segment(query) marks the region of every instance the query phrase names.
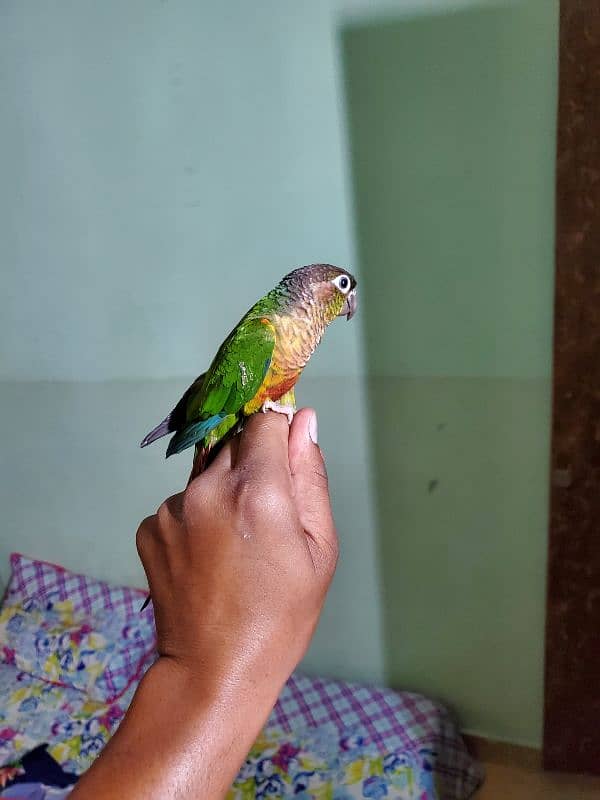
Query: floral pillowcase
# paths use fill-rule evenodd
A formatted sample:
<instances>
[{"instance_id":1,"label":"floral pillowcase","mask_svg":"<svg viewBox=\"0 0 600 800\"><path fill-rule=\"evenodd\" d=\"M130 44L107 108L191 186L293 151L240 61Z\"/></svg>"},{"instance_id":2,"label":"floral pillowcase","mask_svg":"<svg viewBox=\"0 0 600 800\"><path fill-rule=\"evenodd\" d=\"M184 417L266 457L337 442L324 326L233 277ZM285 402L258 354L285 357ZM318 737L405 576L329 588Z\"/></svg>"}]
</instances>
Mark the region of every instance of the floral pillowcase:
<instances>
[{"instance_id":1,"label":"floral pillowcase","mask_svg":"<svg viewBox=\"0 0 600 800\"><path fill-rule=\"evenodd\" d=\"M147 642L154 642L153 631L145 629L152 626L146 618L135 622L100 612L92 618L74 614L71 601L49 602L45 605L33 597L11 605L6 605L0 611L0 660L47 682L70 687L84 692L92 699L104 702L113 702L136 678L148 654Z\"/></svg>"}]
</instances>

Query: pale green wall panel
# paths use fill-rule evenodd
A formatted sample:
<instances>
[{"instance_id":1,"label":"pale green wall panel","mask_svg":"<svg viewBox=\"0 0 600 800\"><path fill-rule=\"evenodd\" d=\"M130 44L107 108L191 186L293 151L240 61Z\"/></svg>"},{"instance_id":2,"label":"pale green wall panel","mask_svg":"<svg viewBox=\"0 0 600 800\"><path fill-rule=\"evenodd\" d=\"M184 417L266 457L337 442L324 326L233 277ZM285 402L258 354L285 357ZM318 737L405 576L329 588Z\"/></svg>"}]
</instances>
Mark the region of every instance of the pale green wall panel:
<instances>
[{"instance_id":1,"label":"pale green wall panel","mask_svg":"<svg viewBox=\"0 0 600 800\"><path fill-rule=\"evenodd\" d=\"M3 123L0 149L3 297L8 300L0 317L0 378L85 380L196 375L240 316L290 268L315 261L353 263L352 223L347 207L346 168L331 11L315 0L301 7L289 2L119 0L39 3L34 0L9 1L0 5L0 96ZM361 362L358 328L330 332L337 345L310 366L317 374L357 374Z\"/></svg>"},{"instance_id":2,"label":"pale green wall panel","mask_svg":"<svg viewBox=\"0 0 600 800\"><path fill-rule=\"evenodd\" d=\"M548 377L551 345L556 74L557 3L552 0L526 0L503 7L465 10L348 27L343 36L356 194L355 201L369 336L369 370L378 374Z\"/></svg>"},{"instance_id":3,"label":"pale green wall panel","mask_svg":"<svg viewBox=\"0 0 600 800\"><path fill-rule=\"evenodd\" d=\"M8 556L13 549L115 582L138 586L146 584L135 546L135 532L142 519L155 511L162 501L185 486L191 463L189 452L164 461L164 441L140 451L139 442L144 433L187 386L182 380L150 381L96 382L0 382L0 439L3 448L0 463L0 506L3 512L0 539L0 587L8 577ZM298 388L299 401L319 409L319 439L327 460L334 513L340 537L340 562L316 636L302 666L306 671L373 682L384 681L381 612L373 526L365 459L356 455L366 451L366 443L359 437L349 437L364 403L362 382L357 378L306 378Z\"/></svg>"},{"instance_id":4,"label":"pale green wall panel","mask_svg":"<svg viewBox=\"0 0 600 800\"><path fill-rule=\"evenodd\" d=\"M538 746L541 734L548 479L548 434L550 410L550 383L542 379L386 378L371 378L377 424L373 432L384 582L383 593L387 671L389 683L433 694L455 709L463 726L480 734Z\"/></svg>"},{"instance_id":5,"label":"pale green wall panel","mask_svg":"<svg viewBox=\"0 0 600 800\"><path fill-rule=\"evenodd\" d=\"M343 31L343 46L361 272L364 277L364 318L372 445L383 576L383 605L388 680L394 685L429 692L454 707L464 727L482 734L538 746L541 740L553 271L553 226L558 3L551 0L524 0L482 8L441 8L434 13L375 22L355 21Z\"/></svg>"},{"instance_id":6,"label":"pale green wall panel","mask_svg":"<svg viewBox=\"0 0 600 800\"><path fill-rule=\"evenodd\" d=\"M7 0L0 5L0 104L3 119L0 153L0 379L2 457L0 467L3 524L0 533L0 574L6 579L6 554L17 548L114 580L139 582L142 577L133 539L138 522L184 483L190 459L185 455L164 464L164 447L139 451L140 437L172 408L187 381L204 369L224 336L247 308L291 267L323 259L355 267L338 49L336 3L227 0L221 3L192 0L130 0L119 2ZM298 388L299 402L316 404L331 478L343 558L306 669L381 682L383 654L365 405L360 323L332 325ZM35 498L24 504L21 487L35 487ZM357 631L361 631L361 650L355 653Z\"/></svg>"},{"instance_id":7,"label":"pale green wall panel","mask_svg":"<svg viewBox=\"0 0 600 800\"><path fill-rule=\"evenodd\" d=\"M350 324L334 324L298 388L299 400L317 406L342 546L340 566L306 669L380 682L385 648L390 681L431 691L454 706L463 722L487 734L535 741L539 730L545 516L544 464L548 415L553 127L556 2L443 0L263 2L88 2L9 0L0 6L0 98L3 110L0 199L1 266L0 363L2 414L0 575L10 549L21 549L110 579L138 583L142 578L132 538L139 520L185 480L186 458L164 462L161 449L139 452L136 443L177 397L186 379L161 380L199 372L236 318L291 265L320 259L351 264L360 277L360 315ZM352 192L345 123L348 104L356 191ZM378 512L385 581L379 581L374 511ZM500 383L454 382L454 376L509 377ZM354 205L362 258L355 264L351 210ZM380 27L368 20L403 16L402 24ZM445 409L448 428L429 432ZM35 501L22 503L23 486L34 488ZM357 96L368 114L355 115ZM449 622L440 630L438 607Z\"/></svg>"}]
</instances>

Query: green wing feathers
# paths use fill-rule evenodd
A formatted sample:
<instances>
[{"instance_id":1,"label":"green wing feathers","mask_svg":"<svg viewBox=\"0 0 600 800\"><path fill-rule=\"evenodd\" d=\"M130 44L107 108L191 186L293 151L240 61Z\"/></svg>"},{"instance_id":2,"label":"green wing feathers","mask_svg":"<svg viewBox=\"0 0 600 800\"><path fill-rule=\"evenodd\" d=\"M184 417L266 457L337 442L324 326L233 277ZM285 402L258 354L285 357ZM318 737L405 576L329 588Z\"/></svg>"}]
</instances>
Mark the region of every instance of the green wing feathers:
<instances>
[{"instance_id":1,"label":"green wing feathers","mask_svg":"<svg viewBox=\"0 0 600 800\"><path fill-rule=\"evenodd\" d=\"M266 319L249 318L242 321L223 343L201 383L197 381L188 391L184 422L170 441L167 453L167 457L200 442L212 432L225 434L239 421L243 407L256 395L270 365L275 343L275 333L272 324Z\"/></svg>"},{"instance_id":2,"label":"green wing feathers","mask_svg":"<svg viewBox=\"0 0 600 800\"><path fill-rule=\"evenodd\" d=\"M208 416L218 413L238 413L245 403L252 399L260 387L271 361L275 342L274 328L269 322L256 319L250 319L241 323L223 343L208 371L199 393L188 402L187 414L190 421L198 418L198 414Z\"/></svg>"}]
</instances>

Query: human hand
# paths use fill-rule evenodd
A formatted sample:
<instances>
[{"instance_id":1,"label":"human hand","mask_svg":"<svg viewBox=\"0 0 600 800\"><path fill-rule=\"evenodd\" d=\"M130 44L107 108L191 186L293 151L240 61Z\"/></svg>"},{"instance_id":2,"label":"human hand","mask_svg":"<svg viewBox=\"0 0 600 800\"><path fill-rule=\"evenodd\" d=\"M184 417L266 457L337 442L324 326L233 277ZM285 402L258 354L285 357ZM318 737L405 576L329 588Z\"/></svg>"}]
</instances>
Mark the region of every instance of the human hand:
<instances>
[{"instance_id":1,"label":"human hand","mask_svg":"<svg viewBox=\"0 0 600 800\"><path fill-rule=\"evenodd\" d=\"M107 800L118 795L136 800L204 797L208 800L223 799L273 706L283 684L304 653L316 625L337 561L337 539L331 512L324 464L319 447L310 440L309 426L317 421L313 411L301 410L288 428L287 419L272 412L252 416L241 435L226 444L209 468L141 524L137 536L138 550L147 574L155 609L159 658L140 683L122 722L107 747L74 788L73 798Z\"/></svg>"},{"instance_id":2,"label":"human hand","mask_svg":"<svg viewBox=\"0 0 600 800\"><path fill-rule=\"evenodd\" d=\"M337 563L338 545L331 509L325 468L320 449L310 438L309 427L317 421L313 411L305 408L297 413L290 427L283 416L273 413L252 415L240 436L227 443L207 470L189 484L185 491L166 500L154 515L143 521L137 533L138 551L146 572L155 609L159 655L183 670L186 677L204 682L207 677L256 689L259 684L274 687L274 696L307 650Z\"/></svg>"}]
</instances>

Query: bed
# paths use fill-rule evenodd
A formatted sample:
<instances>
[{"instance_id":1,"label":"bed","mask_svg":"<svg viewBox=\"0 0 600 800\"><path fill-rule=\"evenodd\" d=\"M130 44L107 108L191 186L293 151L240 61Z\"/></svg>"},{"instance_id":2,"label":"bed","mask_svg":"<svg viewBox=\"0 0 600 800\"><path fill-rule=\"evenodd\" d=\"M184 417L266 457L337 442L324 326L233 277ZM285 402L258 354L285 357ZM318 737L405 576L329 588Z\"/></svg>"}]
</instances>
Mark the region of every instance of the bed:
<instances>
[{"instance_id":1,"label":"bed","mask_svg":"<svg viewBox=\"0 0 600 800\"><path fill-rule=\"evenodd\" d=\"M11 575L0 612L0 787L22 772L23 757L41 744L65 773L76 777L88 768L121 721L142 676L156 658L152 610L139 611L145 595L141 590L114 586L20 554L11 555ZM481 783L481 768L470 758L448 710L423 695L294 673L284 688L263 732L253 747L228 796L228 800L287 797L309 800L350 800L357 798L398 798L402 800L467 800Z\"/></svg>"}]
</instances>

